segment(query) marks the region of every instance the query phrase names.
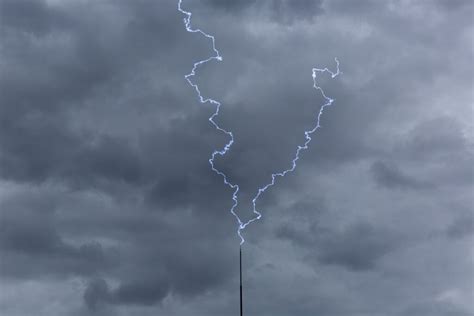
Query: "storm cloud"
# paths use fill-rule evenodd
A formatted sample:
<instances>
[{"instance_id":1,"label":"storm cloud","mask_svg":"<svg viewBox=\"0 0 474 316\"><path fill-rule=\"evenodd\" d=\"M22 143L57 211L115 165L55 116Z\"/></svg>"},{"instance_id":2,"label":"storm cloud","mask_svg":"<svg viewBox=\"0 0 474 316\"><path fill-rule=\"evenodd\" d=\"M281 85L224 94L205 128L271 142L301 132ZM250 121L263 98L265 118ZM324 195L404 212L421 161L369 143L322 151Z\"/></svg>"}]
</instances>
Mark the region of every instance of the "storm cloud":
<instances>
[{"instance_id":1,"label":"storm cloud","mask_svg":"<svg viewBox=\"0 0 474 316\"><path fill-rule=\"evenodd\" d=\"M327 108L309 149L303 152L296 171L281 180L261 197L258 206L264 218L245 229L244 261L245 311L253 315L369 315L404 316L472 315L472 277L474 148L472 123L473 5L470 1L385 1L273 0L257 1L183 0L183 8L193 12L192 24L214 35L223 60L202 65L195 78L204 94L222 102L218 123L235 134L235 142L228 154L215 162L240 188L238 214L245 219L251 218L250 203L258 188L269 181L271 173L288 168L296 147L304 141L304 131L311 127L324 99L312 85L311 68L335 68L334 56L340 60L343 74L335 79L323 75L319 82L335 103ZM215 108L200 102L184 78L196 61L211 55L211 43L202 36L186 32L176 1L0 0L0 314L9 316L38 315L236 315L238 311L238 226L230 212L232 192L209 167L209 154L229 141L207 121Z\"/></svg>"}]
</instances>

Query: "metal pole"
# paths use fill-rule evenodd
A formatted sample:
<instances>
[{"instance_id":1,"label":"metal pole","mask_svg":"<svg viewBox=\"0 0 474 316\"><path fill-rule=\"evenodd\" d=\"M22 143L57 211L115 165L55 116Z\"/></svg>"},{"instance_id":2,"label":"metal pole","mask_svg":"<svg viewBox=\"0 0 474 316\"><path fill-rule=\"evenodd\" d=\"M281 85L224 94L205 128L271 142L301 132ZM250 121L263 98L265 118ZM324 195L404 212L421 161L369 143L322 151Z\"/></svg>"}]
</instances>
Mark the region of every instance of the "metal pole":
<instances>
[{"instance_id":1,"label":"metal pole","mask_svg":"<svg viewBox=\"0 0 474 316\"><path fill-rule=\"evenodd\" d=\"M242 286L242 250L240 246L239 258L240 266L240 316L243 316L243 303Z\"/></svg>"}]
</instances>

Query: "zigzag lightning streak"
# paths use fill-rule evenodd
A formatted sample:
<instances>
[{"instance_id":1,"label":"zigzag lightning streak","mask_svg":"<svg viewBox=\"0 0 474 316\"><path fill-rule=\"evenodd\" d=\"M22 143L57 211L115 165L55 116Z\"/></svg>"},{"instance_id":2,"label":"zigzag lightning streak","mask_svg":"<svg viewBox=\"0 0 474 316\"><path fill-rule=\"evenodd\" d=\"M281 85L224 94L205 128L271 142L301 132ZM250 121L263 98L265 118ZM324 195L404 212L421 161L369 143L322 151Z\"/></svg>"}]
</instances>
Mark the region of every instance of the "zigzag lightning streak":
<instances>
[{"instance_id":1,"label":"zigzag lightning streak","mask_svg":"<svg viewBox=\"0 0 474 316\"><path fill-rule=\"evenodd\" d=\"M242 235L242 231L251 223L261 218L262 214L257 210L256 203L260 196L269 188L274 185L277 177L283 177L288 173L294 171L300 158L300 151L308 149L309 144L312 140L311 136L317 129L321 128L320 121L325 107L330 106L334 101L334 99L327 97L322 88L316 84L317 73L329 73L333 79L341 73L339 69L339 61L335 57L336 67L336 71L333 72L327 68L322 69L316 68L312 68L313 87L320 91L326 102L322 105L318 113L315 126L310 130L304 132L305 136L305 142L298 146L290 168L283 171L272 174L271 181L259 189L252 201L253 208L252 211L256 216L244 223L235 212L238 202L239 186L228 181L226 174L215 168L214 162L217 155L223 156L227 153L234 142L234 137L232 132L226 130L218 125L214 120L219 114L221 103L211 98L207 98L203 97L197 84L194 83L191 78L195 76L197 68L204 64L213 60L222 61L222 57L216 48L215 41L215 37L206 33L200 29L192 29L191 22L192 13L182 9L182 0L178 0L178 10L185 15L184 22L187 31L191 33L198 33L211 40L214 55L206 59L194 63L193 67L190 73L184 76L187 81L196 92L201 103L208 103L216 106L216 110L208 119L217 130L229 136L230 140L221 150L214 150L209 160L212 170L223 178L224 183L233 190L232 198L234 202L230 210L231 214L238 220L238 228L237 233L241 241L241 246L245 241Z\"/></svg>"}]
</instances>

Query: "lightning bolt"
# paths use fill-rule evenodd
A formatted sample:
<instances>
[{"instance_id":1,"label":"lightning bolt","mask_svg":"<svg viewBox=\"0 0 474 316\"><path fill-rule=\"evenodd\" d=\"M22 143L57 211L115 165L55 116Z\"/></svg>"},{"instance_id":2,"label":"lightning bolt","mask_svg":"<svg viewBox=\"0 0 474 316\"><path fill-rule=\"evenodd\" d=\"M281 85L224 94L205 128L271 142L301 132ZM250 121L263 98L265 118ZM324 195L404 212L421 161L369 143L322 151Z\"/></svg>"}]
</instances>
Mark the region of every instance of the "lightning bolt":
<instances>
[{"instance_id":1,"label":"lightning bolt","mask_svg":"<svg viewBox=\"0 0 474 316\"><path fill-rule=\"evenodd\" d=\"M195 90L201 103L208 103L214 105L216 110L208 119L217 130L227 135L230 139L221 150L214 150L209 160L212 170L223 178L224 183L233 190L232 198L234 202L230 210L232 214L238 222L239 226L237 232L241 240L242 245L244 241L241 231L246 223L243 223L239 217L234 211L238 204L238 198L239 186L228 181L226 174L215 168L214 162L217 155L223 156L227 153L234 142L234 138L233 133L220 127L214 120L219 114L221 103L213 99L203 97L199 88L190 78L195 77L197 68L204 64L213 60L222 61L222 57L216 48L215 41L215 37L206 33L200 29L193 29L191 26L191 21L192 13L182 9L182 0L178 0L178 10L185 15L183 20L187 31L193 33L198 33L211 40L214 55L206 59L194 63L192 70L189 74L185 75L185 79Z\"/></svg>"},{"instance_id":2,"label":"lightning bolt","mask_svg":"<svg viewBox=\"0 0 474 316\"><path fill-rule=\"evenodd\" d=\"M312 69L313 88L319 91L325 100L325 102L321 107L316 117L313 128L304 132L305 140L302 145L298 145L293 159L290 168L276 173L272 173L270 182L259 188L257 193L252 201L252 211L256 216L244 223L235 212L235 209L238 205L238 199L239 185L229 182L226 174L216 168L214 163L216 156L224 156L230 149L234 141L233 133L219 126L214 120L219 114L221 103L215 99L203 97L197 84L191 80L196 74L196 70L202 65L211 61L223 61L222 57L216 47L215 41L215 37L205 32L198 28L191 28L191 21L192 13L187 11L182 8L182 0L178 0L178 11L185 15L183 20L186 30L191 33L198 33L211 41L214 54L206 59L195 62L190 73L184 76L186 80L196 92L200 103L208 103L215 106L215 111L208 119L217 130L227 135L230 139L221 150L214 150L209 161L212 170L223 178L224 183L233 190L232 198L234 202L229 212L236 218L238 225L237 233L240 239L240 246L245 242L242 232L249 224L260 219L262 215L257 209L257 202L260 197L266 190L275 185L277 177L283 177L287 174L295 170L299 159L301 151L308 149L308 146L312 139L311 135L321 127L320 122L324 109L332 104L334 100L326 95L321 87L317 85L317 78L318 74L329 73L332 79L342 73L339 69L339 61L335 57L336 67L335 73L327 68L320 69L316 67Z\"/></svg>"},{"instance_id":3,"label":"lightning bolt","mask_svg":"<svg viewBox=\"0 0 474 316\"><path fill-rule=\"evenodd\" d=\"M326 95L321 87L317 85L316 81L318 73L329 73L332 79L342 73L339 68L339 61L335 57L336 67L335 73L327 68L322 69L316 68L312 68L313 88L319 90L326 102L321 107L317 115L316 123L313 128L304 132L305 138L303 145L298 145L290 168L280 172L274 173L271 176L271 181L258 189L256 196L252 199L253 212L256 216L239 227L239 232L247 227L246 226L262 217L261 213L257 210L256 203L259 198L266 190L274 185L277 177L283 177L287 174L294 171L297 165L297 162L300 158L301 151L308 149L308 146L312 139L311 135L321 127L320 123L323 112L326 107L331 105L335 100ZM241 241L242 244L245 241Z\"/></svg>"}]
</instances>

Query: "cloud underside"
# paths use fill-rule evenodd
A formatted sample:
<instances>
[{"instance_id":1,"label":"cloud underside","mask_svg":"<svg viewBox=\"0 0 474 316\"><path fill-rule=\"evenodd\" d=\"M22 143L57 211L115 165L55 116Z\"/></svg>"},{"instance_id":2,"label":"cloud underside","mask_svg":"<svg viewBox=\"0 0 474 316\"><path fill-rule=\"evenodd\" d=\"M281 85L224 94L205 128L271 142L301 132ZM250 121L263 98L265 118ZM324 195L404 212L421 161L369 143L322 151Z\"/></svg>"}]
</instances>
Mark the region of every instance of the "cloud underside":
<instances>
[{"instance_id":1,"label":"cloud underside","mask_svg":"<svg viewBox=\"0 0 474 316\"><path fill-rule=\"evenodd\" d=\"M224 1L183 1L183 7L193 12L192 24L216 36L216 43L224 60L201 66L195 79L204 94L222 102L218 124L233 132L236 141L227 155L216 159L216 166L240 186L238 214L244 219L251 218L250 203L258 188L269 181L272 172L287 169L297 146L304 142L304 131L312 127L324 98L312 87L311 68L334 67L334 56L339 58L343 75L334 80L321 76L320 84L335 102L324 113L309 150L303 152L297 169L263 195L258 206L264 218L245 229L244 263L245 301L248 314L285 316L290 315L472 315L472 261L469 255L474 229L472 209L473 160L472 127L472 23L473 6L470 1L393 2L371 1ZM197 34L187 33L174 1L106 1L0 0L0 315L232 315L238 312L238 239L235 219L228 211L232 204L232 192L207 164L210 154L229 140L207 121L214 108L199 103L194 92L184 79L195 61L211 55L210 42Z\"/></svg>"}]
</instances>

